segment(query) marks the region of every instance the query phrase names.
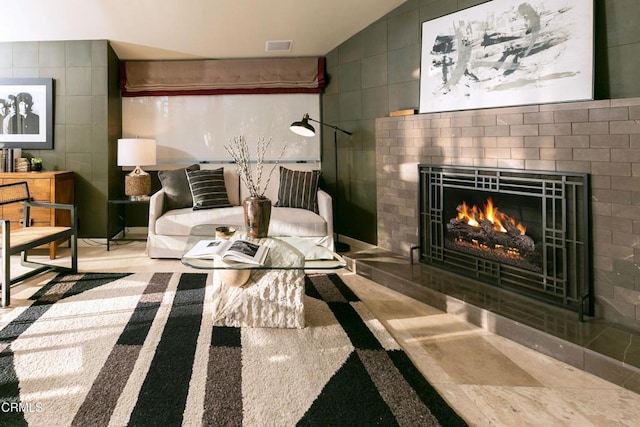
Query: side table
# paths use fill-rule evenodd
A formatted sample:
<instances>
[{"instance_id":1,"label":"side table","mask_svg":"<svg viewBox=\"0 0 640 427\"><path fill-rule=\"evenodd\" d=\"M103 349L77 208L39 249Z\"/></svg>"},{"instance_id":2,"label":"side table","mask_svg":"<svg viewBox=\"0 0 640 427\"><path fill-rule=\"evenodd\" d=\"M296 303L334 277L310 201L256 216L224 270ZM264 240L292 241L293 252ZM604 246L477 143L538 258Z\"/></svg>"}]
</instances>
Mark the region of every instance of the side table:
<instances>
[{"instance_id":1,"label":"side table","mask_svg":"<svg viewBox=\"0 0 640 427\"><path fill-rule=\"evenodd\" d=\"M143 200L131 200L127 198L118 198L116 199L109 199L107 202L107 219L106 224L107 231L106 235L107 241L107 251L110 251L110 242L115 241L120 241L124 240L131 241L146 241L146 238L126 238L126 228L127 224L126 219L126 211L128 205L139 205L146 206L148 211L149 203L149 199ZM122 226L115 230L111 230L111 212L113 207L118 208L118 213ZM122 231L122 237L117 239L112 238L120 233Z\"/></svg>"}]
</instances>

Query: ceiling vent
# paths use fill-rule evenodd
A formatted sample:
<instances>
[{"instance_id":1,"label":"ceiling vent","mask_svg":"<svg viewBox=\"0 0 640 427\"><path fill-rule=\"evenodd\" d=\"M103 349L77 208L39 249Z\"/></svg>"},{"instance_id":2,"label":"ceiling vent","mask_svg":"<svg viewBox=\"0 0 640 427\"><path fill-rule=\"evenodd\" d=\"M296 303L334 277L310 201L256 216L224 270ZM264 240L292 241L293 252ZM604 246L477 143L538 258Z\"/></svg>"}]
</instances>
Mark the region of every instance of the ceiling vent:
<instances>
[{"instance_id":1,"label":"ceiling vent","mask_svg":"<svg viewBox=\"0 0 640 427\"><path fill-rule=\"evenodd\" d=\"M278 40L276 41L267 41L266 44L265 51L268 52L275 52L290 51L292 46L292 40Z\"/></svg>"}]
</instances>

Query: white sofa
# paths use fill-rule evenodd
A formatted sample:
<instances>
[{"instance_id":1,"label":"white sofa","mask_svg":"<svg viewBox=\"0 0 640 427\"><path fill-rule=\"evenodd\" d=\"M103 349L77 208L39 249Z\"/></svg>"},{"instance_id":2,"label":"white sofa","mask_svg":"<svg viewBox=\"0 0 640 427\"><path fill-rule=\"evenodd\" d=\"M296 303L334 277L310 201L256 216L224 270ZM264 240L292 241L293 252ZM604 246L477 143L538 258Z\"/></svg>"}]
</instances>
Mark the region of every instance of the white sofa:
<instances>
[{"instance_id":1,"label":"white sofa","mask_svg":"<svg viewBox=\"0 0 640 427\"><path fill-rule=\"evenodd\" d=\"M150 199L147 250L149 258L181 258L190 231L193 226L203 224L213 224L234 226L242 233L245 229L243 209L240 203L248 194L233 165L226 165L224 171L224 178L228 197L232 207L224 207L194 211L192 207L179 208L166 211L165 205L165 193L164 188L152 195ZM331 196L323 190L318 190L318 214L306 209L273 206L269 228L269 236L290 236L302 238L307 244L312 242L325 247L333 251L334 245ZM275 204L278 198L279 171L277 167L265 194ZM215 168L210 165L203 165L203 168Z\"/></svg>"}]
</instances>

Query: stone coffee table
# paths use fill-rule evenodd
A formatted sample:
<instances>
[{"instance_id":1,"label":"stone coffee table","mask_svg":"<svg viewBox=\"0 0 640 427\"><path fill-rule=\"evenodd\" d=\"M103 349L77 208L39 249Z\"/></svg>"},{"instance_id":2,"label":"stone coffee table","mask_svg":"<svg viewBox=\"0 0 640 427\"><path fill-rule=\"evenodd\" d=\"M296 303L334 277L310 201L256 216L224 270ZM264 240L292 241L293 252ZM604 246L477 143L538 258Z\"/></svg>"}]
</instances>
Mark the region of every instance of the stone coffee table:
<instances>
[{"instance_id":1,"label":"stone coffee table","mask_svg":"<svg viewBox=\"0 0 640 427\"><path fill-rule=\"evenodd\" d=\"M304 278L306 269L321 270L342 268L347 264L340 256L326 249L328 259L318 260L306 260L303 253L283 238L271 237L257 239L249 238L243 233L237 232L230 240L243 239L267 246L269 250L264 265L182 257L182 263L193 268L210 270L214 272L212 280L213 292L212 310L214 326L296 328L305 328L304 301ZM198 241L216 239L215 228L219 225L207 224L193 227L183 253L186 254Z\"/></svg>"}]
</instances>

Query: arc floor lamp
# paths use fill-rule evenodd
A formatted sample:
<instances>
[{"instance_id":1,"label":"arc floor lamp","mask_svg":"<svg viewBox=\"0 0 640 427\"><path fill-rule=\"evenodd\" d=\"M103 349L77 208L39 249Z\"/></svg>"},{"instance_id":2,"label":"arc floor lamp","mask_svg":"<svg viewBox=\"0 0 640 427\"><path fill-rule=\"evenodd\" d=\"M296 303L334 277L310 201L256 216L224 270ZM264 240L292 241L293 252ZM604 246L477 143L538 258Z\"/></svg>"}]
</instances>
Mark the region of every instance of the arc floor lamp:
<instances>
[{"instance_id":1,"label":"arc floor lamp","mask_svg":"<svg viewBox=\"0 0 640 427\"><path fill-rule=\"evenodd\" d=\"M337 132L339 131L347 135L352 135L352 133L333 125L310 118L308 114L304 114L302 120L292 123L289 130L301 136L309 137L316 136L315 128L308 122L311 121L332 128L334 137L334 157L336 186L336 196L334 214L334 227L337 227L337 212L339 212L339 190L338 167L338 155ZM345 243L339 242L339 234L336 229L336 235L335 248L336 252L346 252L350 250L350 246Z\"/></svg>"}]
</instances>

